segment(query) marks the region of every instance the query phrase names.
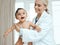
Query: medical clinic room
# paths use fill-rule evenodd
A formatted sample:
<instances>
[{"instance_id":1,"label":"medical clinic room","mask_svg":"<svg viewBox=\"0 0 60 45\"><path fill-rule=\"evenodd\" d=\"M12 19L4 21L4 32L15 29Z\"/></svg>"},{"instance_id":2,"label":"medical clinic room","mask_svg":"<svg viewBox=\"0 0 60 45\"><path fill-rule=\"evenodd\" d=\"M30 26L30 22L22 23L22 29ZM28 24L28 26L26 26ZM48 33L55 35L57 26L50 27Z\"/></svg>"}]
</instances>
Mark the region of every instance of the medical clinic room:
<instances>
[{"instance_id":1,"label":"medical clinic room","mask_svg":"<svg viewBox=\"0 0 60 45\"><path fill-rule=\"evenodd\" d=\"M60 45L60 0L0 0L0 45Z\"/></svg>"}]
</instances>

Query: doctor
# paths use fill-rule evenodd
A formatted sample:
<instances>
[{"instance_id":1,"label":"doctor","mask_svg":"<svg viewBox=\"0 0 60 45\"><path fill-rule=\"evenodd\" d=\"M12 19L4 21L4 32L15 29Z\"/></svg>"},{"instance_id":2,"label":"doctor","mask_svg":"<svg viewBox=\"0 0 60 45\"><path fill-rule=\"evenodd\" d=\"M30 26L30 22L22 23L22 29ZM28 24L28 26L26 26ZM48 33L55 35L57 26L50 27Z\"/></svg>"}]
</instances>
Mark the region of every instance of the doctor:
<instances>
[{"instance_id":1,"label":"doctor","mask_svg":"<svg viewBox=\"0 0 60 45\"><path fill-rule=\"evenodd\" d=\"M34 23L39 26L40 26L41 30L40 32L36 32L35 30L21 30L23 33L23 39L22 37L23 42L33 42L33 45L56 45L54 41L53 29L52 24L52 19L51 15L49 15L47 11L48 11L47 8L47 4L48 4L47 0L35 0L35 6L34 7L37 14L38 15L34 18L33 23Z\"/></svg>"}]
</instances>

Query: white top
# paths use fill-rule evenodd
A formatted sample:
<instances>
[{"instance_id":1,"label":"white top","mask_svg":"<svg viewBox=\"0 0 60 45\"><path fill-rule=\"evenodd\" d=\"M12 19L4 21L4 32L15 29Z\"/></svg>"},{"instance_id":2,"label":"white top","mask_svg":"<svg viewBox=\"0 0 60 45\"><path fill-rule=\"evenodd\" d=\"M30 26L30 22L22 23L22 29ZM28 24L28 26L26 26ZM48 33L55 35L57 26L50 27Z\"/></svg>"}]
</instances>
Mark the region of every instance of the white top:
<instances>
[{"instance_id":1,"label":"white top","mask_svg":"<svg viewBox=\"0 0 60 45\"><path fill-rule=\"evenodd\" d=\"M22 36L23 42L33 42L33 45L55 45L54 39L53 30L52 19L51 15L48 15L47 12L44 11L40 18L36 24L37 25L41 27L41 31L39 32L32 30L25 29L24 31L22 28L21 33L22 31ZM34 24L35 20L35 18L33 22Z\"/></svg>"}]
</instances>

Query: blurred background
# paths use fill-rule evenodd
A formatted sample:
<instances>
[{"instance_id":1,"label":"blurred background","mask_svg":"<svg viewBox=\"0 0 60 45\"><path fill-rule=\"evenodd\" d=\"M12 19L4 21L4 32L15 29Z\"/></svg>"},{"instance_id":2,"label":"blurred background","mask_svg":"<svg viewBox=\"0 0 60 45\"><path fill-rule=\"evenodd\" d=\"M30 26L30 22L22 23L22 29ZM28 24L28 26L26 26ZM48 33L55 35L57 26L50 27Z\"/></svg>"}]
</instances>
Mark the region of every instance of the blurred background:
<instances>
[{"instance_id":1,"label":"blurred background","mask_svg":"<svg viewBox=\"0 0 60 45\"><path fill-rule=\"evenodd\" d=\"M15 31L11 32L7 37L8 38L4 38L3 35L6 30L6 28L7 30L9 26L10 27L13 23L17 23L19 21L15 19L15 12L17 8L24 8L26 11L27 9L28 17L27 19L30 21L32 21L32 20L36 15L35 11L34 10L34 0L0 0L0 45L14 45L18 39L19 35L19 33ZM60 45L60 19L59 21L60 17L60 0L48 0L48 9L50 14L52 15L53 19L53 25L54 35L54 39L57 45ZM33 15L33 16L32 17L32 15Z\"/></svg>"}]
</instances>

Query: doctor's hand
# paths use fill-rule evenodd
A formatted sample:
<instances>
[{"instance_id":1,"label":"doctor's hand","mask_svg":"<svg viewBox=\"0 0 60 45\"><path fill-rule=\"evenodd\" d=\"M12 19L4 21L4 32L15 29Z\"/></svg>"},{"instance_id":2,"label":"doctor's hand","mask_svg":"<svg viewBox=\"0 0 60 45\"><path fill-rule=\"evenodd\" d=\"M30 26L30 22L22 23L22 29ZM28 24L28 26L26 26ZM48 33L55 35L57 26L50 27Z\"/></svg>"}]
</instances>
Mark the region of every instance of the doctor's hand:
<instances>
[{"instance_id":1,"label":"doctor's hand","mask_svg":"<svg viewBox=\"0 0 60 45\"><path fill-rule=\"evenodd\" d=\"M36 26L35 30L38 32L42 31L40 30L42 29L38 26Z\"/></svg>"}]
</instances>

